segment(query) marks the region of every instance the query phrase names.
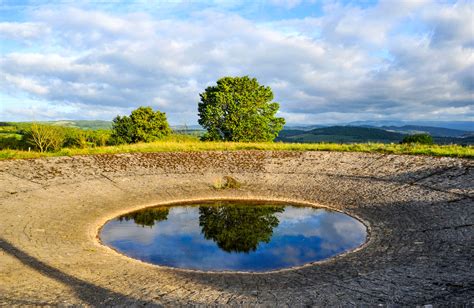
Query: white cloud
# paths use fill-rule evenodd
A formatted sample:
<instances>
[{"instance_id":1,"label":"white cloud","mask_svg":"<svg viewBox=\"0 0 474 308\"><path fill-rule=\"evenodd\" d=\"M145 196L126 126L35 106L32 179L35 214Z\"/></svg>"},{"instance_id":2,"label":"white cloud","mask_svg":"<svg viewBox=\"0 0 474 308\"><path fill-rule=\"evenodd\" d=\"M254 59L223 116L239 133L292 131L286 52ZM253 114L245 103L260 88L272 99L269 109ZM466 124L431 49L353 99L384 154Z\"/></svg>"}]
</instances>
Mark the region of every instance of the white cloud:
<instances>
[{"instance_id":1,"label":"white cloud","mask_svg":"<svg viewBox=\"0 0 474 308\"><path fill-rule=\"evenodd\" d=\"M6 83L12 85L12 86L27 92L38 95L44 95L48 93L49 92L47 87L41 85L36 81L32 79L24 77L5 74L1 80L2 80Z\"/></svg>"},{"instance_id":2,"label":"white cloud","mask_svg":"<svg viewBox=\"0 0 474 308\"><path fill-rule=\"evenodd\" d=\"M44 36L49 34L50 30L45 24L39 23L27 22L23 23L15 22L0 22L0 37L20 40L27 39L38 39Z\"/></svg>"},{"instance_id":3,"label":"white cloud","mask_svg":"<svg viewBox=\"0 0 474 308\"><path fill-rule=\"evenodd\" d=\"M150 105L167 112L173 123L196 122L198 94L220 77L228 75L250 75L273 88L276 101L281 102L281 114L291 122L331 122L366 119L395 118L472 119L474 49L472 19L474 9L468 2L432 4L421 1L404 1L395 6L392 1L382 1L377 5L365 8L329 2L324 6L324 16L296 18L261 23L244 18L235 13L207 10L192 13L190 18L161 19L146 13L122 14L74 8L36 10L28 23L1 23L11 39L36 38L32 25L39 25L44 39L35 41L34 49L0 53L0 70L4 77L0 81L0 90L12 96L27 95L34 99L48 101L51 108L70 105L92 106L85 109L97 109L104 118L112 118L117 111L126 112L139 105ZM14 27L25 30L16 36L12 35ZM454 107L456 112L441 112ZM290 1L281 5L298 5Z\"/></svg>"}]
</instances>

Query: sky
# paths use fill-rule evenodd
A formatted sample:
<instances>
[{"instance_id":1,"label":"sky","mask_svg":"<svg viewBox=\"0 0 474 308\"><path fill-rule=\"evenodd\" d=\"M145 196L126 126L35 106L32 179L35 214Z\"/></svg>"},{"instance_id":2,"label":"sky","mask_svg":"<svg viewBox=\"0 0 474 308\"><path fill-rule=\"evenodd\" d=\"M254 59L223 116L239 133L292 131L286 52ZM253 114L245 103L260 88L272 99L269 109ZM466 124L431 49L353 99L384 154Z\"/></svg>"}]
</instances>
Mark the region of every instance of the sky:
<instances>
[{"instance_id":1,"label":"sky","mask_svg":"<svg viewBox=\"0 0 474 308\"><path fill-rule=\"evenodd\" d=\"M447 121L474 121L474 1L392 0L335 1L331 0L264 0L242 1L224 0L202 1L194 0L150 1L0 0L0 121L15 121L82 119L112 120L115 116L128 114L138 106L150 106L166 113L171 125L198 124L197 108L200 93L224 76L250 76L273 89L274 100L280 104L279 114L290 124L326 124L368 120Z\"/></svg>"}]
</instances>

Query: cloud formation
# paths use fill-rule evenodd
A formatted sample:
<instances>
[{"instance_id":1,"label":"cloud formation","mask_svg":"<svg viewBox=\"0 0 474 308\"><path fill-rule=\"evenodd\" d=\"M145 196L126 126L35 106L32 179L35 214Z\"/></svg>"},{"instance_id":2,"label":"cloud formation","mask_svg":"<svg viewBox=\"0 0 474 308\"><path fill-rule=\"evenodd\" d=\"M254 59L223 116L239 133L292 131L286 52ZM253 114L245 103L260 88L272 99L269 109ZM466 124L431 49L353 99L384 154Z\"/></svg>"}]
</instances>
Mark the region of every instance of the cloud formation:
<instances>
[{"instance_id":1,"label":"cloud formation","mask_svg":"<svg viewBox=\"0 0 474 308\"><path fill-rule=\"evenodd\" d=\"M24 113L28 101L40 101L53 112L51 118L90 118L91 112L82 113L83 110L96 110L95 115L104 119L111 119L118 113L126 113L140 105L150 105L166 112L172 124L197 123L198 94L222 76L235 75L251 75L274 90L275 98L281 105L281 114L291 123L324 123L382 119L435 120L474 120L474 56L473 4L467 1L452 3L432 3L428 1L400 1L395 7L392 0L365 7L328 1L319 10L317 16L303 15L265 20L247 17L237 10L223 9L217 6L189 11L185 16L160 16L144 10L119 12L96 8L64 7L41 7L26 13L27 21L8 21L0 23L0 37L5 47L0 54L1 115L7 120L26 119ZM283 7L291 12L308 3L303 1L272 1L271 5ZM49 116L39 114L42 120Z\"/></svg>"}]
</instances>

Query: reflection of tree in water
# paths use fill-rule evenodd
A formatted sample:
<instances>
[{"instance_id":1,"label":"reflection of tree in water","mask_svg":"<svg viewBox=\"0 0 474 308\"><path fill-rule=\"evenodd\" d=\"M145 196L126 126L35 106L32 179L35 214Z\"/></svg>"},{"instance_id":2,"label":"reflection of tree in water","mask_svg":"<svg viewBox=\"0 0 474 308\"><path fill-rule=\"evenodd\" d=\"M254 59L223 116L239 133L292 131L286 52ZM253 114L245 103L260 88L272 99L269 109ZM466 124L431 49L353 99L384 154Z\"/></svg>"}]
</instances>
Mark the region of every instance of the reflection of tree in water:
<instances>
[{"instance_id":1,"label":"reflection of tree in water","mask_svg":"<svg viewBox=\"0 0 474 308\"><path fill-rule=\"evenodd\" d=\"M267 243L270 241L274 227L278 226L279 220L274 214L278 212L284 212L284 206L274 206L258 205L254 206L244 205L229 205L227 206L201 206L199 209L199 223L202 228L202 232L206 239L212 239L222 249L227 252L244 252L255 251L261 241Z\"/></svg>"},{"instance_id":2,"label":"reflection of tree in water","mask_svg":"<svg viewBox=\"0 0 474 308\"><path fill-rule=\"evenodd\" d=\"M140 225L144 227L145 226L150 226L150 227L154 226L155 222L166 220L169 212L169 207L157 207L155 208L145 209L120 216L119 219L121 221L128 221L133 219L135 223Z\"/></svg>"}]
</instances>

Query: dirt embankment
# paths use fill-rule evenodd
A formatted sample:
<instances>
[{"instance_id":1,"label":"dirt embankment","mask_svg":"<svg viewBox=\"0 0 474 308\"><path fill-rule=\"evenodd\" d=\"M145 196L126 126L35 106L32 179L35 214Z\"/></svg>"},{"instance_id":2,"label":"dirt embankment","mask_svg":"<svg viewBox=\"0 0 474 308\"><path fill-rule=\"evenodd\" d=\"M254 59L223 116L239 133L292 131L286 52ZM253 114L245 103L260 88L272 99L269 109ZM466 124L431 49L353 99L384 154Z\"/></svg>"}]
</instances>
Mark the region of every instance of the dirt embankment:
<instances>
[{"instance_id":1,"label":"dirt embankment","mask_svg":"<svg viewBox=\"0 0 474 308\"><path fill-rule=\"evenodd\" d=\"M243 151L237 152L162 153L106 155L24 160L0 161L0 305L56 305L60 304L101 305L130 305L135 304L172 305L176 304L283 305L400 304L404 305L461 303L474 305L474 270L472 260L474 249L474 161L461 159L332 152L279 152ZM107 220L127 211L151 205L187 199L239 198L288 200L326 206L349 213L363 220L370 227L370 240L363 249L320 263L289 270L261 274L207 273L158 267L125 257L100 244L96 237L98 228ZM230 175L241 183L239 188L215 189L215 183Z\"/></svg>"}]
</instances>

